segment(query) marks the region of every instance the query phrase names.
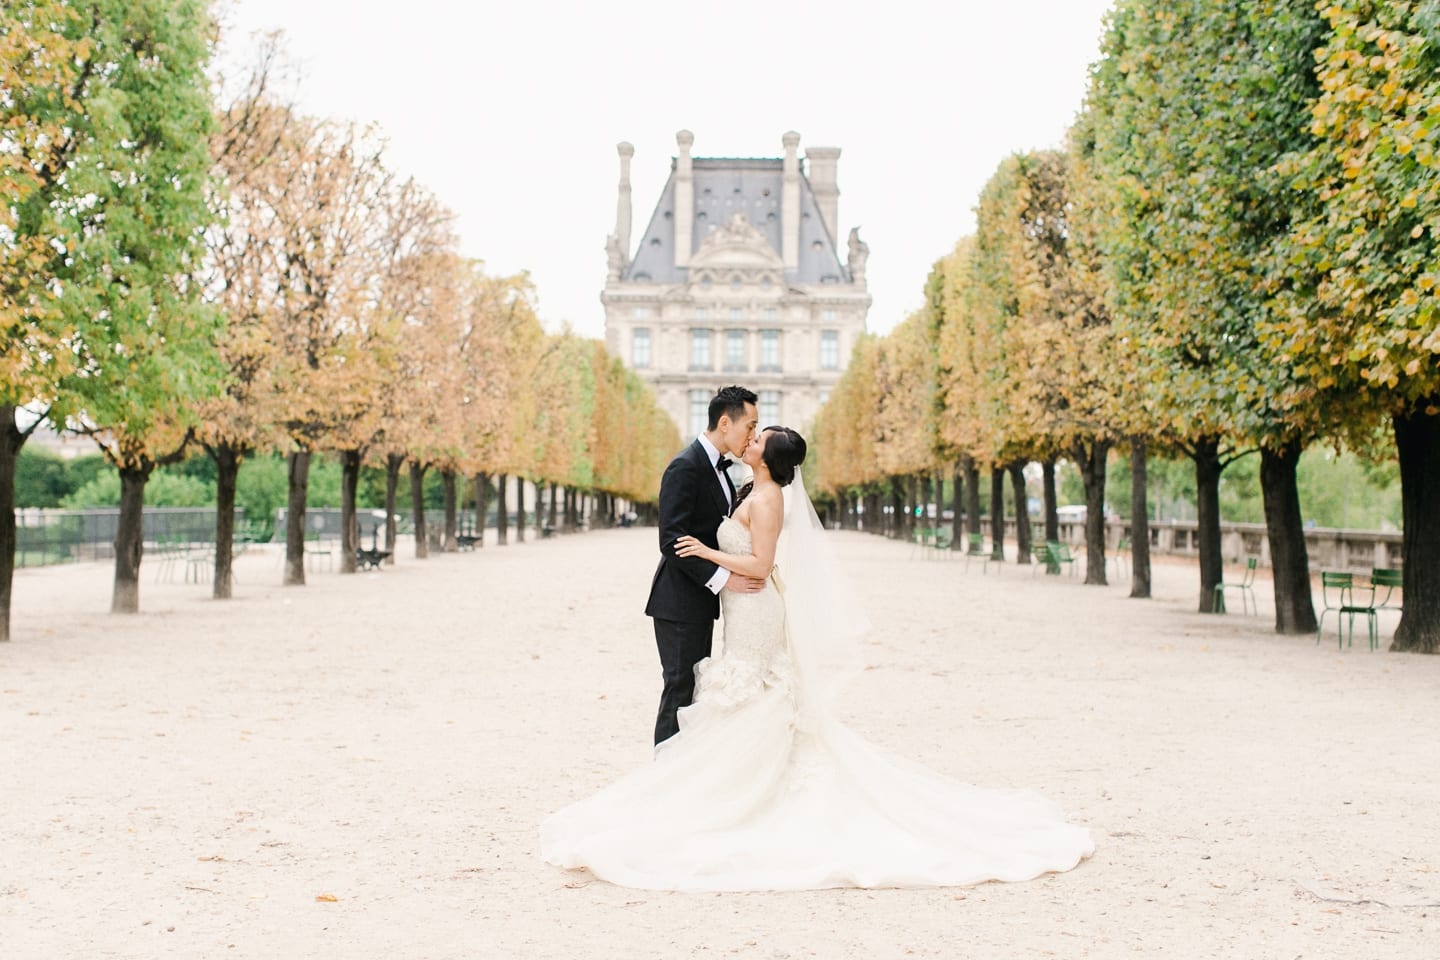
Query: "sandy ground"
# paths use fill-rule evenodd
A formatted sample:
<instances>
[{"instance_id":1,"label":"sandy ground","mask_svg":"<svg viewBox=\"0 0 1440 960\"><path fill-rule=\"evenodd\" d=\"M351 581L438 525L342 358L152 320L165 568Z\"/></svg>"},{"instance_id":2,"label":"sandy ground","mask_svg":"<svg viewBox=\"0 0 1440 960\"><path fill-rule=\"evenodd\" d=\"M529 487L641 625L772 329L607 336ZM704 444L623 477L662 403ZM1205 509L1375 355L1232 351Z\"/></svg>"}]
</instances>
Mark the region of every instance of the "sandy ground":
<instances>
[{"instance_id":1,"label":"sandy ground","mask_svg":"<svg viewBox=\"0 0 1440 960\"><path fill-rule=\"evenodd\" d=\"M400 564L379 574L315 574L306 588L280 588L277 556L256 550L240 558L238 598L215 603L204 585L157 582L146 564L140 616L108 615L110 568L91 564L18 573L15 640L0 651L0 953L7 960L131 957L368 958L993 958L1038 957L1434 958L1440 938L1440 750L1434 736L1440 661L1272 635L1266 583L1260 583L1261 617L1194 615L1195 570L1182 562L1158 566L1155 601L1127 600L1128 584L1088 589L1075 580L913 557L909 546L851 533L834 540L877 625L868 669L853 685L848 722L882 745L976 784L1039 788L1095 832L1097 854L1075 871L1027 883L962 889L675 895L623 889L545 865L537 855L537 824L547 814L647 759L659 674L649 623L641 614L654 554L654 530L616 530Z\"/></svg>"}]
</instances>

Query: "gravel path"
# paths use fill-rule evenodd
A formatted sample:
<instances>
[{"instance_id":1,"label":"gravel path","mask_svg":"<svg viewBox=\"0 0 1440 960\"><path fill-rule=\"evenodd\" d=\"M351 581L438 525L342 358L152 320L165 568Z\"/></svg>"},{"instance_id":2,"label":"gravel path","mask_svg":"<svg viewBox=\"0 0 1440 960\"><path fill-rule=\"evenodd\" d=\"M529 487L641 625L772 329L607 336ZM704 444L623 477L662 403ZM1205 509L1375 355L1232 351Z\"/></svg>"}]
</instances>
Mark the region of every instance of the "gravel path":
<instances>
[{"instance_id":1,"label":"gravel path","mask_svg":"<svg viewBox=\"0 0 1440 960\"><path fill-rule=\"evenodd\" d=\"M89 564L19 572L13 642L0 648L0 953L7 960L128 957L347 958L996 958L1035 957L1434 958L1440 938L1440 748L1434 736L1440 661L1272 635L1267 582L1259 583L1262 617L1194 615L1194 566L1159 564L1154 601L1129 601L1127 585L1088 589L1075 580L912 557L910 547L854 533L834 535L843 563L876 623L867 671L852 684L848 723L882 745L976 784L1038 788L1095 831L1097 854L1073 872L1022 884L939 890L700 895L627 891L540 862L536 826L545 815L646 760L660 673L643 604L654 556L654 530L616 530L418 561L352 577L320 572L306 588L280 588L277 554L255 549L239 558L237 599L217 604L202 585L157 582L147 562L138 617L108 615L110 568Z\"/></svg>"}]
</instances>

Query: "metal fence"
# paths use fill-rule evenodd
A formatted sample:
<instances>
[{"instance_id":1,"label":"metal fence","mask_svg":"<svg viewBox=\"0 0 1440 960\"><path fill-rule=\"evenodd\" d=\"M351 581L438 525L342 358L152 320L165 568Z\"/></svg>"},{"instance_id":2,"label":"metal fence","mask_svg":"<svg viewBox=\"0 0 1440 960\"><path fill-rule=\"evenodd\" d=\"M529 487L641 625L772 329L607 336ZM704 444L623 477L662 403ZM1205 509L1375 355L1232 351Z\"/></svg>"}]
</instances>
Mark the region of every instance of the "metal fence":
<instances>
[{"instance_id":1,"label":"metal fence","mask_svg":"<svg viewBox=\"0 0 1440 960\"><path fill-rule=\"evenodd\" d=\"M343 528L341 520L342 513L339 508L322 508L308 507L305 512L305 525L308 539L340 541ZM359 535L363 540L378 535L383 540L384 510L356 509L356 519ZM274 522L275 539L284 541L288 514L287 508L276 508ZM401 532L407 532L409 520L402 516L400 520Z\"/></svg>"},{"instance_id":2,"label":"metal fence","mask_svg":"<svg viewBox=\"0 0 1440 960\"><path fill-rule=\"evenodd\" d=\"M119 517L119 508L101 508L78 510L26 508L16 510L16 564L21 567L109 559L114 557L114 545ZM215 537L216 509L202 508L146 508L142 514L142 538L147 546L213 544ZM237 530L244 521L243 510L236 510Z\"/></svg>"}]
</instances>

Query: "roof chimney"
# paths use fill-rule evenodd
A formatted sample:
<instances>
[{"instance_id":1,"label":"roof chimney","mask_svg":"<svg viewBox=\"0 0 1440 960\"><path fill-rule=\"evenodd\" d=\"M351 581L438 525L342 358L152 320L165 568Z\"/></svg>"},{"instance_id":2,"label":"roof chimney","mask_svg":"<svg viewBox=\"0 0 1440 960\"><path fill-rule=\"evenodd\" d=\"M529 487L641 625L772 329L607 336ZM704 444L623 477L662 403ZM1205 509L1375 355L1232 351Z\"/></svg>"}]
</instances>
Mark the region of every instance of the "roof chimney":
<instances>
[{"instance_id":1,"label":"roof chimney","mask_svg":"<svg viewBox=\"0 0 1440 960\"><path fill-rule=\"evenodd\" d=\"M693 132L682 130L676 133L678 152L675 167L675 181L673 221L674 227L674 262L677 267L687 267L692 250L693 237L694 191L691 156L690 150L694 140Z\"/></svg>"},{"instance_id":2,"label":"roof chimney","mask_svg":"<svg viewBox=\"0 0 1440 960\"><path fill-rule=\"evenodd\" d=\"M822 217L832 239L838 241L838 199L839 193L836 177L836 169L841 150L834 147L811 147L806 149L807 175Z\"/></svg>"},{"instance_id":3,"label":"roof chimney","mask_svg":"<svg viewBox=\"0 0 1440 960\"><path fill-rule=\"evenodd\" d=\"M785 150L783 166L781 222L782 228L782 258L786 272L798 270L800 214L799 164L797 150L800 140L800 134L792 130L785 133L781 139Z\"/></svg>"},{"instance_id":4,"label":"roof chimney","mask_svg":"<svg viewBox=\"0 0 1440 960\"><path fill-rule=\"evenodd\" d=\"M621 142L617 146L620 163L620 177L618 191L617 216L615 232L620 249L627 260L630 254L632 215L632 195L630 179L630 165L635 149L629 142Z\"/></svg>"}]
</instances>

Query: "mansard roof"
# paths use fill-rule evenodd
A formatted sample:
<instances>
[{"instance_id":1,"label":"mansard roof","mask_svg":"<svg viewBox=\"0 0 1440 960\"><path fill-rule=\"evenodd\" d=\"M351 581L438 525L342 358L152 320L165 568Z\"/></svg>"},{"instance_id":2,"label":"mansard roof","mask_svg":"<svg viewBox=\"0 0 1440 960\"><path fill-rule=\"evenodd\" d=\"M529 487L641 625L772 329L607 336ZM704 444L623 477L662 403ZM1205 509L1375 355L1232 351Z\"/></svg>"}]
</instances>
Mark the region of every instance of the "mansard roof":
<instances>
[{"instance_id":1,"label":"mansard roof","mask_svg":"<svg viewBox=\"0 0 1440 960\"><path fill-rule=\"evenodd\" d=\"M778 258L782 253L782 212L783 160L779 158L693 158L694 209L690 253L696 252L707 235L730 222L739 213L763 234ZM797 270L785 272L785 282L798 284L851 283L850 273L838 256L836 244L822 216L807 176L800 174L800 226ZM688 275L688 268L674 266L675 163L672 158L672 170L634 255L622 275L622 280L668 284L684 283Z\"/></svg>"}]
</instances>

